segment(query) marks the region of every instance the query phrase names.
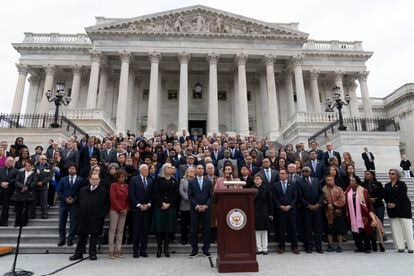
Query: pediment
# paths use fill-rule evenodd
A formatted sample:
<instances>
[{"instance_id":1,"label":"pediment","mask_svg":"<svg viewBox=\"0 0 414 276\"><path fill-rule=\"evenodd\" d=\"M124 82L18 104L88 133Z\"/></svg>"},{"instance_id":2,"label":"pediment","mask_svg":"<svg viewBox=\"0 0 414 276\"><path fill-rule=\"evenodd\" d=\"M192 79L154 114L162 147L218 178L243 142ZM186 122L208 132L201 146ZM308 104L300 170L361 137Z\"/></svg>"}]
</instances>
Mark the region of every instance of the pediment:
<instances>
[{"instance_id":1,"label":"pediment","mask_svg":"<svg viewBox=\"0 0 414 276\"><path fill-rule=\"evenodd\" d=\"M104 19L102 23L86 28L87 33L98 33L102 34L107 33L125 33L144 34L191 35L235 36L233 35L244 36L284 37L287 38L306 39L308 34L282 24L269 23L261 21L203 6L198 5L189 7L126 19Z\"/></svg>"}]
</instances>

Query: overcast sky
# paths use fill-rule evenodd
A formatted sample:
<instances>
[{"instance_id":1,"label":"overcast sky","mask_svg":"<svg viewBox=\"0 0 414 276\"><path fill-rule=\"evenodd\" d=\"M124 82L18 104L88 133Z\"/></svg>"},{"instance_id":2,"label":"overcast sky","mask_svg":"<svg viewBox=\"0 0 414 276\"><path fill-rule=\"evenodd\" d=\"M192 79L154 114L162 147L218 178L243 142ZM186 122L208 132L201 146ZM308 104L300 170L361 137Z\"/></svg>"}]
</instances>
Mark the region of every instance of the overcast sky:
<instances>
[{"instance_id":1,"label":"overcast sky","mask_svg":"<svg viewBox=\"0 0 414 276\"><path fill-rule=\"evenodd\" d=\"M269 22L299 22L299 29L310 34L309 38L327 40L363 41L364 50L375 51L373 55L367 64L370 74L368 80L370 95L376 97L383 97L402 85L409 82L414 82L414 1L406 0L369 0L365 1L348 0L344 1L330 0L286 0L282 1L270 0L266 1L262 0L204 0L195 1L175 0L128 1L122 0L113 1L105 0L72 0L68 1L54 0L41 0L37 1L22 0L18 1L2 1L0 13L0 29L1 33L0 54L1 97L0 106L0 112L10 112L17 79L17 71L14 64L18 61L19 55L11 46L11 42L21 42L24 36L22 32L46 32L75 33L84 32L84 27L90 26L95 23L95 16L128 18L171 9L200 4ZM26 88L25 99L27 94L28 82Z\"/></svg>"}]
</instances>

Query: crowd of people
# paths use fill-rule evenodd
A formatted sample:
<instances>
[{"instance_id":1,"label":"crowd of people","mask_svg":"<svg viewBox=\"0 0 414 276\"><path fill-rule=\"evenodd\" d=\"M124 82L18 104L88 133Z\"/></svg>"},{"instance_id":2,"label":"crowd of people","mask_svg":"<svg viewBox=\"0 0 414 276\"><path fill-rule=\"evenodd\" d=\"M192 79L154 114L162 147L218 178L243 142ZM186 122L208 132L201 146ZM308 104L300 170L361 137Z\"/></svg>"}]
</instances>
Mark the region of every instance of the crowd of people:
<instances>
[{"instance_id":1,"label":"crowd of people","mask_svg":"<svg viewBox=\"0 0 414 276\"><path fill-rule=\"evenodd\" d=\"M364 175L360 177L355 174L355 163L349 152L340 153L334 150L334 144L328 143L324 152L316 142L311 142L307 151L304 144L280 146L266 140L260 140L252 133L246 138L224 134L215 134L209 137L189 135L184 131L179 135L161 130L151 139L144 138L144 134L106 137L102 140L87 136L77 139L76 135L65 142L50 141L48 148L37 146L31 155L22 137L18 137L13 145L8 146L7 141L2 141L0 147L0 174L2 209L0 226L8 226L9 206L14 203L16 215L14 226L26 226L29 220L36 218L36 206L40 205L40 219L48 219L48 206L59 205L59 246L72 246L76 240L76 248L71 260L81 259L86 251L86 245L89 238L89 259L96 260L98 242L108 242L110 259L122 258L122 244L133 244L133 258L147 257L148 235L155 235L157 244L156 258L170 256L170 242L177 242L191 245L191 258L199 254L198 240L201 235L203 255L210 256L210 244L217 239L217 216L218 208L214 194L217 190L231 188L248 188L257 189L254 202L257 254L268 254L268 241L270 236L278 242L278 254L284 254L288 241L294 254L300 254L298 243L302 242L306 253L342 252L342 244L347 238L346 234L352 232L356 252L385 251L383 222L386 209L390 219L394 243L397 251L413 253L414 247L411 205L406 186L396 169L389 169L389 182L384 185L376 180L374 156L366 147L361 155L366 167ZM225 186L224 181L245 181L245 186ZM176 236L178 221L180 225L180 242ZM411 169L405 161L403 171ZM104 224L109 216L109 230ZM69 218L69 230L66 234L66 226ZM328 243L323 249L323 240Z\"/></svg>"}]
</instances>

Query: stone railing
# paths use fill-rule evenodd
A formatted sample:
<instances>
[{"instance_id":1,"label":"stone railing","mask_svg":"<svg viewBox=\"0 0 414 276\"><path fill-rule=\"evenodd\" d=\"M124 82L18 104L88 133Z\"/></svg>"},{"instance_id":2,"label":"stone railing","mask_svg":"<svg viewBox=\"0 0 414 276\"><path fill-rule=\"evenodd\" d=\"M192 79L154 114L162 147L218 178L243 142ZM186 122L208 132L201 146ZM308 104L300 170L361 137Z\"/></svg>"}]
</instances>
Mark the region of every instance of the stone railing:
<instances>
[{"instance_id":1,"label":"stone railing","mask_svg":"<svg viewBox=\"0 0 414 276\"><path fill-rule=\"evenodd\" d=\"M414 92L414 83L408 83L400 87L393 92L391 94L384 98L385 104L387 104L391 103L397 99L410 92Z\"/></svg>"},{"instance_id":2,"label":"stone railing","mask_svg":"<svg viewBox=\"0 0 414 276\"><path fill-rule=\"evenodd\" d=\"M113 130L117 129L114 123L102 110L96 109L70 109L66 110L62 110L61 113L66 117L72 120L102 120Z\"/></svg>"},{"instance_id":3,"label":"stone railing","mask_svg":"<svg viewBox=\"0 0 414 276\"><path fill-rule=\"evenodd\" d=\"M348 50L357 51L363 51L362 45L362 41L339 41L335 40L327 41L317 40L313 40L309 39L303 46L302 48L308 50L343 50L350 51Z\"/></svg>"},{"instance_id":4,"label":"stone railing","mask_svg":"<svg viewBox=\"0 0 414 276\"><path fill-rule=\"evenodd\" d=\"M88 38L86 34L78 33L80 34L71 34L49 33L33 33L27 32L23 34L25 34L25 39L24 37L23 43L39 43L62 44L91 44L91 42L89 38Z\"/></svg>"},{"instance_id":5,"label":"stone railing","mask_svg":"<svg viewBox=\"0 0 414 276\"><path fill-rule=\"evenodd\" d=\"M292 116L293 117L289 120L292 122L311 122L330 123L336 121L338 118L338 113L330 112L299 112Z\"/></svg>"}]
</instances>

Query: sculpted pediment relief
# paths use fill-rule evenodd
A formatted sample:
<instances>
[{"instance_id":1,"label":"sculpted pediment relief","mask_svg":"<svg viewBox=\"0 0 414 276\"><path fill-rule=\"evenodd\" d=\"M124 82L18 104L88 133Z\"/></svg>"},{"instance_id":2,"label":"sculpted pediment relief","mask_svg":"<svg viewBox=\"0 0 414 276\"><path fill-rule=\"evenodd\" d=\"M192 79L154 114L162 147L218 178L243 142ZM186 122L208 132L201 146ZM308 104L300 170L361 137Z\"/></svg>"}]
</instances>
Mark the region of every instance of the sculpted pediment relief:
<instances>
[{"instance_id":1,"label":"sculpted pediment relief","mask_svg":"<svg viewBox=\"0 0 414 276\"><path fill-rule=\"evenodd\" d=\"M117 32L148 33L185 34L214 34L229 35L233 34L246 35L256 35L285 36L302 38L306 38L307 34L296 30L287 28L273 24L246 18L242 16L238 16L202 6L196 6L187 8L124 20L120 19L118 22L112 22L107 24L92 26L86 30L90 32Z\"/></svg>"}]
</instances>

